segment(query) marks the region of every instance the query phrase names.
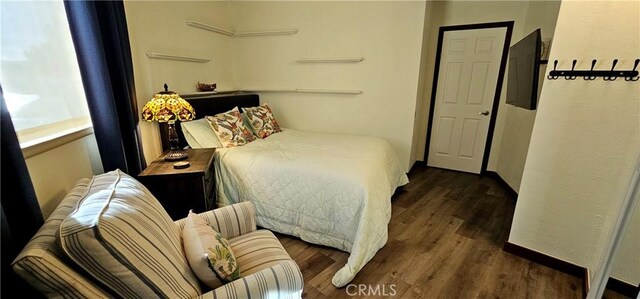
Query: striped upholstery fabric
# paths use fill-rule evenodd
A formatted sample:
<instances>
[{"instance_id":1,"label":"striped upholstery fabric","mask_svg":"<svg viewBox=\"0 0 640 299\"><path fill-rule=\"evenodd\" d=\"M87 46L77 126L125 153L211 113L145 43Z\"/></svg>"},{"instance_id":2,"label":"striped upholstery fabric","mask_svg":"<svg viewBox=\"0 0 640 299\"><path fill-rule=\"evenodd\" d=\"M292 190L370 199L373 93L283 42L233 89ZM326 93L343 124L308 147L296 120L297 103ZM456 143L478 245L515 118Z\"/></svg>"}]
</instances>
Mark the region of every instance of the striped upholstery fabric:
<instances>
[{"instance_id":1,"label":"striped upholstery fabric","mask_svg":"<svg viewBox=\"0 0 640 299\"><path fill-rule=\"evenodd\" d=\"M216 288L236 279L240 276L240 272L234 257L232 249L225 238L208 225L204 219L191 211L189 211L184 228L182 232L182 242L186 257L192 270L196 276L202 283L211 288ZM222 248L228 250L228 257L223 253Z\"/></svg>"},{"instance_id":2,"label":"striped upholstery fabric","mask_svg":"<svg viewBox=\"0 0 640 299\"><path fill-rule=\"evenodd\" d=\"M232 249L243 276L252 274L264 269L278 264L283 261L292 260L273 233L267 230L259 230L229 240Z\"/></svg>"},{"instance_id":3,"label":"striped upholstery fabric","mask_svg":"<svg viewBox=\"0 0 640 299\"><path fill-rule=\"evenodd\" d=\"M199 283L188 266L181 244L180 232L161 205L140 182L117 170L95 177L89 188L91 195L83 198L76 209L62 223L60 229L60 240L63 248L69 257L94 277L110 288L112 292L123 298L191 298L200 295Z\"/></svg>"},{"instance_id":4,"label":"striped upholstery fabric","mask_svg":"<svg viewBox=\"0 0 640 299\"><path fill-rule=\"evenodd\" d=\"M252 202L242 202L202 213L196 215L200 217L204 218L207 223L216 231L222 234L227 240L256 230L255 208ZM180 219L175 222L180 232L184 229L185 219Z\"/></svg>"},{"instance_id":5,"label":"striped upholstery fabric","mask_svg":"<svg viewBox=\"0 0 640 299\"><path fill-rule=\"evenodd\" d=\"M91 281L73 267L73 263L69 261L56 241L56 236L61 223L74 209L80 199L84 197L90 183L90 179L81 179L65 197L39 230L12 263L13 270L33 287L49 298L104 298L113 297Z\"/></svg>"},{"instance_id":6,"label":"striped upholstery fabric","mask_svg":"<svg viewBox=\"0 0 640 299\"><path fill-rule=\"evenodd\" d=\"M249 298L253 299L270 298L301 298L303 287L303 278L298 266L293 260L287 260L279 263L273 266L262 270L234 281L207 293L198 298L207 299L216 298L237 299Z\"/></svg>"},{"instance_id":7,"label":"striped upholstery fabric","mask_svg":"<svg viewBox=\"0 0 640 299\"><path fill-rule=\"evenodd\" d=\"M251 298L255 299L266 298L301 298L303 289L303 277L297 264L292 260L273 233L266 230L256 230L255 211L253 203L249 202L242 202L199 214L211 226L222 234L228 239L238 263L242 278L215 289L198 298L227 298L232 299ZM176 226L183 230L185 219L176 221Z\"/></svg>"}]
</instances>

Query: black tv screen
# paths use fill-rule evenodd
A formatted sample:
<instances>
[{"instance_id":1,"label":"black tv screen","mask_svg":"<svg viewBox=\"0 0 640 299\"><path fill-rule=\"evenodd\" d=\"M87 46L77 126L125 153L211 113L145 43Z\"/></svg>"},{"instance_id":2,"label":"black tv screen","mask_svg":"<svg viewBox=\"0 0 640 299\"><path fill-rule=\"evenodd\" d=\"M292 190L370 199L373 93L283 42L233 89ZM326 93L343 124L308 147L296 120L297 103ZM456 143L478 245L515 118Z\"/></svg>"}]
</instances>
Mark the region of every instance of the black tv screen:
<instances>
[{"instance_id":1,"label":"black tv screen","mask_svg":"<svg viewBox=\"0 0 640 299\"><path fill-rule=\"evenodd\" d=\"M537 29L509 48L509 65L508 74L506 103L529 110L535 110L537 105L538 87L538 80L540 64L541 38L541 29Z\"/></svg>"}]
</instances>

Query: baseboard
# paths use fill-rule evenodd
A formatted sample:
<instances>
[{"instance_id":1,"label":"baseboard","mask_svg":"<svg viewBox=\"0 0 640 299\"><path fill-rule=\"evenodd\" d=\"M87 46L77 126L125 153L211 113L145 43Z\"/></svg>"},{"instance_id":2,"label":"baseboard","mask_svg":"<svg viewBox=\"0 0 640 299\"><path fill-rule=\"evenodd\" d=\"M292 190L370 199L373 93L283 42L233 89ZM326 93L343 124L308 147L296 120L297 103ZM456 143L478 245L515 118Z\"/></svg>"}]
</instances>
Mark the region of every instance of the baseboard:
<instances>
[{"instance_id":1,"label":"baseboard","mask_svg":"<svg viewBox=\"0 0 640 299\"><path fill-rule=\"evenodd\" d=\"M497 172L493 171L486 171L485 174L496 179L501 186L507 191L508 195L514 199L515 200L517 200L518 194Z\"/></svg>"},{"instance_id":2,"label":"baseboard","mask_svg":"<svg viewBox=\"0 0 640 299\"><path fill-rule=\"evenodd\" d=\"M418 160L416 160L411 166L408 173L407 174L409 175L413 173L415 171L420 168L422 168L426 167L426 162Z\"/></svg>"},{"instance_id":3,"label":"baseboard","mask_svg":"<svg viewBox=\"0 0 640 299\"><path fill-rule=\"evenodd\" d=\"M503 247L504 251L536 263L562 272L582 279L583 281L582 288L584 298L589 290L589 276L588 269L584 267L535 251L507 241Z\"/></svg>"},{"instance_id":4,"label":"baseboard","mask_svg":"<svg viewBox=\"0 0 640 299\"><path fill-rule=\"evenodd\" d=\"M574 264L536 251L506 241L503 247L504 251L515 255L531 261L568 274L577 277L583 278L586 268Z\"/></svg>"},{"instance_id":5,"label":"baseboard","mask_svg":"<svg viewBox=\"0 0 640 299\"><path fill-rule=\"evenodd\" d=\"M634 286L634 285L617 279L612 277L610 277L607 284L606 288L631 298L637 298L640 294L640 286Z\"/></svg>"}]
</instances>

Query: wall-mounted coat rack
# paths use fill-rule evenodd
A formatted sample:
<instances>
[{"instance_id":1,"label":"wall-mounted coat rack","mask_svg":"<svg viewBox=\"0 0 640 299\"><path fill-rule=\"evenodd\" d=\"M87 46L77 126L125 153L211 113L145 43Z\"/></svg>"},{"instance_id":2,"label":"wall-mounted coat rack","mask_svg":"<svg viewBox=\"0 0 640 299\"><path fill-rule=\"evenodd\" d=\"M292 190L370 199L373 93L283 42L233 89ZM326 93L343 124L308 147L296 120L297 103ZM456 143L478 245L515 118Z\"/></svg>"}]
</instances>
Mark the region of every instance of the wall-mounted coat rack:
<instances>
[{"instance_id":1,"label":"wall-mounted coat rack","mask_svg":"<svg viewBox=\"0 0 640 299\"><path fill-rule=\"evenodd\" d=\"M298 29L267 30L257 31L235 32L210 25L195 21L188 20L184 22L189 26L198 28L232 37L246 37L261 36L284 35L292 35L297 33Z\"/></svg>"},{"instance_id":2,"label":"wall-mounted coat rack","mask_svg":"<svg viewBox=\"0 0 640 299\"><path fill-rule=\"evenodd\" d=\"M553 70L549 72L547 78L550 80L555 80L562 77L567 80L574 80L579 77L581 77L585 80L594 80L598 77L602 77L606 81L615 81L618 77L623 77L625 81L638 81L640 78L637 68L640 62L640 59L636 59L632 70L615 70L616 64L618 63L618 59L614 59L610 70L594 70L597 60L595 59L592 61L590 70L574 70L578 60L573 60L571 70L557 70L558 60L555 60Z\"/></svg>"}]
</instances>

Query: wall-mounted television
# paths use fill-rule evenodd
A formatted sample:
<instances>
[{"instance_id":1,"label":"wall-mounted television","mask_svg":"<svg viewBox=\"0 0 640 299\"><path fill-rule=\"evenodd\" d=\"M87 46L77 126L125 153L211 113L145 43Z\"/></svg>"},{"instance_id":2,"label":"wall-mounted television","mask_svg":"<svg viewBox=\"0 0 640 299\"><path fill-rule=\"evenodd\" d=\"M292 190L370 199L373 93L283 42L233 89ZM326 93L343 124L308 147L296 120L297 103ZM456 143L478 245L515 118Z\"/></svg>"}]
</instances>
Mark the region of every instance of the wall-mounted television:
<instances>
[{"instance_id":1,"label":"wall-mounted television","mask_svg":"<svg viewBox=\"0 0 640 299\"><path fill-rule=\"evenodd\" d=\"M509 52L509 62L506 103L529 110L535 110L537 106L538 92L538 85L540 65L541 47L541 29L537 29L510 47Z\"/></svg>"}]
</instances>

